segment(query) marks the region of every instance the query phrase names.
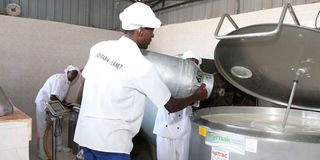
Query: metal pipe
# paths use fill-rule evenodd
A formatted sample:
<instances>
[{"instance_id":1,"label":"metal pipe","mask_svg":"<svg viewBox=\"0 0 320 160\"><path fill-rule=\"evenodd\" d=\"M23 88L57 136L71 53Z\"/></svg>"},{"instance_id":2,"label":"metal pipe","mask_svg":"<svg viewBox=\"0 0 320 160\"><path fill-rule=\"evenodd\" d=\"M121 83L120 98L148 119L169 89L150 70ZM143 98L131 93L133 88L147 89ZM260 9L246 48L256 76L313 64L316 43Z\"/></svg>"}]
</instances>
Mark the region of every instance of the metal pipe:
<instances>
[{"instance_id":1,"label":"metal pipe","mask_svg":"<svg viewBox=\"0 0 320 160\"><path fill-rule=\"evenodd\" d=\"M289 114L292 103L292 102L294 95L295 89L298 82L298 80L294 80L293 86L292 89L289 100L288 104L284 117L282 124L282 129L284 129L287 122L287 121Z\"/></svg>"},{"instance_id":2,"label":"metal pipe","mask_svg":"<svg viewBox=\"0 0 320 160\"><path fill-rule=\"evenodd\" d=\"M52 122L52 160L56 160L56 143L55 145L56 141L56 131L55 133L56 127L56 123L57 117L53 117L51 118Z\"/></svg>"},{"instance_id":3,"label":"metal pipe","mask_svg":"<svg viewBox=\"0 0 320 160\"><path fill-rule=\"evenodd\" d=\"M306 68L298 68L296 71L296 75L294 81L292 89L289 100L288 104L284 117L282 124L282 129L284 129L287 122L287 121L289 114L292 103L292 102L294 95L295 89L298 82L299 78L307 74L308 73L308 69Z\"/></svg>"}]
</instances>

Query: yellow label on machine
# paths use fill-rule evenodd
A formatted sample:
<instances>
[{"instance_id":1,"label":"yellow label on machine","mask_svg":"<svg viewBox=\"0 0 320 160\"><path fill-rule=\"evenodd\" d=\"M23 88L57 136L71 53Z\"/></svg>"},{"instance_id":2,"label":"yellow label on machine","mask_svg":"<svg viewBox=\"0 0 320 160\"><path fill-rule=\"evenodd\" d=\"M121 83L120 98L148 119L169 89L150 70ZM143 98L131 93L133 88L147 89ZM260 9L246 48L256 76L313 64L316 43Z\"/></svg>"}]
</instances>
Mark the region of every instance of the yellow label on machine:
<instances>
[{"instance_id":1,"label":"yellow label on machine","mask_svg":"<svg viewBox=\"0 0 320 160\"><path fill-rule=\"evenodd\" d=\"M198 131L199 135L204 136L205 138L206 134L206 128L203 126L199 126L199 130Z\"/></svg>"}]
</instances>

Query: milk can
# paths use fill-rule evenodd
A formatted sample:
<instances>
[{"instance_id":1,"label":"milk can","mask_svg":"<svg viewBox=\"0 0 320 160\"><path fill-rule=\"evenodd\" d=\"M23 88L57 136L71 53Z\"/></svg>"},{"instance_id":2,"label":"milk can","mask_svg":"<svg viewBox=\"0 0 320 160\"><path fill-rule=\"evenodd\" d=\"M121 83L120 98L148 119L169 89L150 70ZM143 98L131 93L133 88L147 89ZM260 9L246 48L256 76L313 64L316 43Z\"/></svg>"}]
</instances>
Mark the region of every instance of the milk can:
<instances>
[{"instance_id":1,"label":"milk can","mask_svg":"<svg viewBox=\"0 0 320 160\"><path fill-rule=\"evenodd\" d=\"M184 97L192 95L197 88L203 83L206 84L206 88L208 93L208 98L213 90L214 79L212 74L205 73L197 66L193 62L189 61L176 57L166 55L150 51L142 50L142 52L146 59L147 59L154 64L159 73L159 74L164 82L168 87L173 97L178 98Z\"/></svg>"}]
</instances>

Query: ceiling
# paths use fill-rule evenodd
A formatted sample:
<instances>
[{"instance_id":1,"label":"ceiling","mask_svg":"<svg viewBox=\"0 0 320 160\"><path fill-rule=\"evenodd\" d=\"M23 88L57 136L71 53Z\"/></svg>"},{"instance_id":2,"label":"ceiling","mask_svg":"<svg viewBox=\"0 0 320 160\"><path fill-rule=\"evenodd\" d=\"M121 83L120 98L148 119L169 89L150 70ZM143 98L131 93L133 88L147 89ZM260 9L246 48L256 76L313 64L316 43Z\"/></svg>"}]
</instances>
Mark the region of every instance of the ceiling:
<instances>
[{"instance_id":1,"label":"ceiling","mask_svg":"<svg viewBox=\"0 0 320 160\"><path fill-rule=\"evenodd\" d=\"M178 7L182 5L199 1L202 1L200 0L131 0L129 1L136 2L142 2L148 5L152 8L154 12L157 12L172 8Z\"/></svg>"}]
</instances>

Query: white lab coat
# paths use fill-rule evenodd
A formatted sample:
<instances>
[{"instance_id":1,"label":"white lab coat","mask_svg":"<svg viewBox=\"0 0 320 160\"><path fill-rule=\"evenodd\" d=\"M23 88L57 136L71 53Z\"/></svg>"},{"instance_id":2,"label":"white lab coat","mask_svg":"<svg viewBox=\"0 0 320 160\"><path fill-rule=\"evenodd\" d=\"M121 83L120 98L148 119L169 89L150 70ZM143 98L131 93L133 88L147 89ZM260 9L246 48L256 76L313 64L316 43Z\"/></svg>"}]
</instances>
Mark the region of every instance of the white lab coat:
<instances>
[{"instance_id":1,"label":"white lab coat","mask_svg":"<svg viewBox=\"0 0 320 160\"><path fill-rule=\"evenodd\" d=\"M180 111L173 113L168 112L165 107L159 108L158 111L153 132L157 135L157 160L187 160L189 153L189 145L191 130L191 122L189 117L192 112L192 106L189 106L184 109ZM199 104L197 102L197 107Z\"/></svg>"},{"instance_id":2,"label":"white lab coat","mask_svg":"<svg viewBox=\"0 0 320 160\"><path fill-rule=\"evenodd\" d=\"M189 117L192 113L192 107L199 107L200 101L198 101L180 111L174 113L170 113L163 107L158 109L158 112L156 117L155 124L153 132L157 135L156 144L157 142L157 160L189 160L189 148L191 129L191 122ZM185 59L193 58L198 60L199 66L202 61L200 57L191 51L186 51L188 52L183 53L182 58Z\"/></svg>"},{"instance_id":3,"label":"white lab coat","mask_svg":"<svg viewBox=\"0 0 320 160\"><path fill-rule=\"evenodd\" d=\"M156 143L157 141L157 160L188 160L189 152L189 148L190 134L187 134L180 138L174 139L165 138L160 136L157 136Z\"/></svg>"},{"instance_id":4,"label":"white lab coat","mask_svg":"<svg viewBox=\"0 0 320 160\"><path fill-rule=\"evenodd\" d=\"M37 130L37 134L38 138L42 138L44 135L45 130L47 126L46 117L45 107L45 103L50 100L50 96L52 95L56 95L56 96L60 101L64 100L68 92L70 84L70 82L67 77L67 73L59 73L53 75L47 79L47 80L43 86L38 93L36 99L35 98L36 110Z\"/></svg>"},{"instance_id":5,"label":"white lab coat","mask_svg":"<svg viewBox=\"0 0 320 160\"><path fill-rule=\"evenodd\" d=\"M142 54L136 43L124 36L115 41L103 41L93 46L90 51L89 59L82 73L85 79L82 102L75 132L74 141L80 145L97 151L129 154L133 146L132 139L139 131L143 117L144 111L144 104L147 96L156 106L161 108L171 98L171 93L167 87L162 81L156 69L151 62L146 59Z\"/></svg>"}]
</instances>

